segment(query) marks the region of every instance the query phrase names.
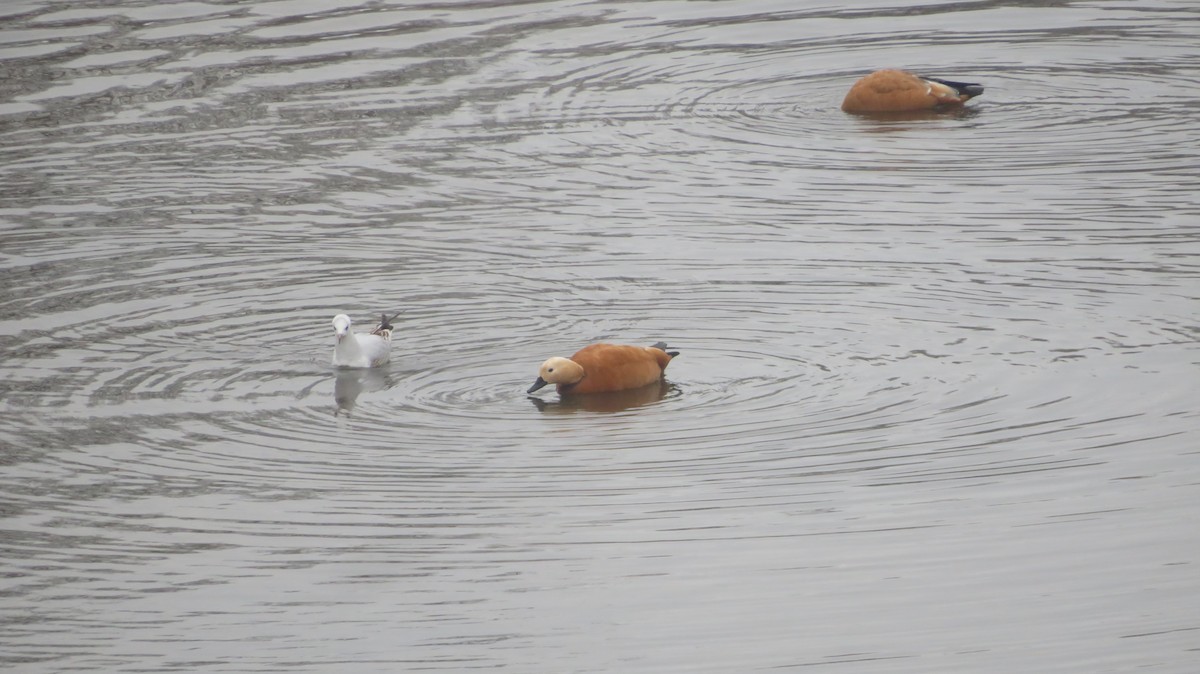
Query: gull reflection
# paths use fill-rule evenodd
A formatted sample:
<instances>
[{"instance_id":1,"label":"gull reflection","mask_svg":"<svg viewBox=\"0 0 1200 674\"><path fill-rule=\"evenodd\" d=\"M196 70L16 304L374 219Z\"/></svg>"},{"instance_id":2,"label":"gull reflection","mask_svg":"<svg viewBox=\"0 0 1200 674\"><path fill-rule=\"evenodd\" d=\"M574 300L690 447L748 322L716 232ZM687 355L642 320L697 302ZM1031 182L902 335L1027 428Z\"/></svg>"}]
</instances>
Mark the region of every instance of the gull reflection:
<instances>
[{"instance_id":1,"label":"gull reflection","mask_svg":"<svg viewBox=\"0 0 1200 674\"><path fill-rule=\"evenodd\" d=\"M364 392L372 392L385 389L389 383L383 370L359 368L360 369L340 370L336 373L334 385L335 416L343 412L347 415L353 410L358 396Z\"/></svg>"}]
</instances>

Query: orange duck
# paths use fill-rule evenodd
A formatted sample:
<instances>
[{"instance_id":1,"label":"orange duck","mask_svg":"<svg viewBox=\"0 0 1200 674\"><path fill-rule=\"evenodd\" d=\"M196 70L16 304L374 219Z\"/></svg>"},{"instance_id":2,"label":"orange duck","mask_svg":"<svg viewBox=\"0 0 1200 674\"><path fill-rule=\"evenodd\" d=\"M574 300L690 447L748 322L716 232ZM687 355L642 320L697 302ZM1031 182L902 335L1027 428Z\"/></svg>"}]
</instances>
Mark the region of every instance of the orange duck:
<instances>
[{"instance_id":1,"label":"orange duck","mask_svg":"<svg viewBox=\"0 0 1200 674\"><path fill-rule=\"evenodd\" d=\"M527 392L532 393L549 384L556 384L559 395L595 393L627 390L649 385L661 380L665 369L674 356L678 355L678 351L667 351L667 345L661 342L649 347L643 347L600 343L584 347L569 358L553 357L547 360L541 365L538 378Z\"/></svg>"},{"instance_id":2,"label":"orange duck","mask_svg":"<svg viewBox=\"0 0 1200 674\"><path fill-rule=\"evenodd\" d=\"M851 88L842 102L842 111L849 113L879 113L920 111L938 108L960 106L968 100L983 93L984 87L978 84L962 83L926 77L920 77L901 70L887 69L874 72L858 80Z\"/></svg>"}]
</instances>

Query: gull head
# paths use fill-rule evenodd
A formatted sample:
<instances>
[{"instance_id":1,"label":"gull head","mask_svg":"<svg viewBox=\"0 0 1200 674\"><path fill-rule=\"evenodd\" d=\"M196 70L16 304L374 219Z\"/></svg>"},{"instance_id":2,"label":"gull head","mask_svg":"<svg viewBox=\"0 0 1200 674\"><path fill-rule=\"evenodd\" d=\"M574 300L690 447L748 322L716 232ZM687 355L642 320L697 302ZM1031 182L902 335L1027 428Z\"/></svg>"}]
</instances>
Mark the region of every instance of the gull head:
<instances>
[{"instance_id":1,"label":"gull head","mask_svg":"<svg viewBox=\"0 0 1200 674\"><path fill-rule=\"evenodd\" d=\"M333 318L332 323L335 329L339 341L344 337L350 333L351 324L352 324L351 320L346 314L339 314Z\"/></svg>"}]
</instances>

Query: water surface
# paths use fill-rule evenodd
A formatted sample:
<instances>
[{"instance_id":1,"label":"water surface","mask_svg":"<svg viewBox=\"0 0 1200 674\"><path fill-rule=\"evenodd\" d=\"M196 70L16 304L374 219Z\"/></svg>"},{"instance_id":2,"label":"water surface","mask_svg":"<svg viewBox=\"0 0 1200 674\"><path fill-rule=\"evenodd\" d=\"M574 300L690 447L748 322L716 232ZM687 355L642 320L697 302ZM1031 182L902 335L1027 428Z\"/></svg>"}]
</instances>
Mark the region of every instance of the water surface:
<instances>
[{"instance_id":1,"label":"water surface","mask_svg":"<svg viewBox=\"0 0 1200 674\"><path fill-rule=\"evenodd\" d=\"M1200 463L1200 199L1199 9L1189 2L968 3L594 2L30 2L0 9L0 420L2 523L0 661L21 672L109 671L918 672L1196 672L1200 646ZM657 390L584 402L524 395L542 360L599 340L644 344L664 340L682 352ZM858 75L887 65L987 86L963 111L883 120L842 115L839 98ZM329 365L334 313L368 324L383 311L401 311L391 365L375 372L335 372Z\"/></svg>"}]
</instances>

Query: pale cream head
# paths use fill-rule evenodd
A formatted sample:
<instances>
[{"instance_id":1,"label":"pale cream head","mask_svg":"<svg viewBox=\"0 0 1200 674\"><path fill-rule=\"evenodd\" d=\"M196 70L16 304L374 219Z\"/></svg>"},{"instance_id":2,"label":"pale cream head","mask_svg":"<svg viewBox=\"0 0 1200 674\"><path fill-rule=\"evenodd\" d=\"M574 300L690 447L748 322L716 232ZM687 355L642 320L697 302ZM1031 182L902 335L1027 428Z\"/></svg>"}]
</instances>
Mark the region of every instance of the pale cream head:
<instances>
[{"instance_id":1,"label":"pale cream head","mask_svg":"<svg viewBox=\"0 0 1200 674\"><path fill-rule=\"evenodd\" d=\"M583 379L585 373L583 368L577 363L567 358L559 357L552 357L542 364L539 371L540 378L549 384L559 384L568 385L576 383Z\"/></svg>"}]
</instances>

